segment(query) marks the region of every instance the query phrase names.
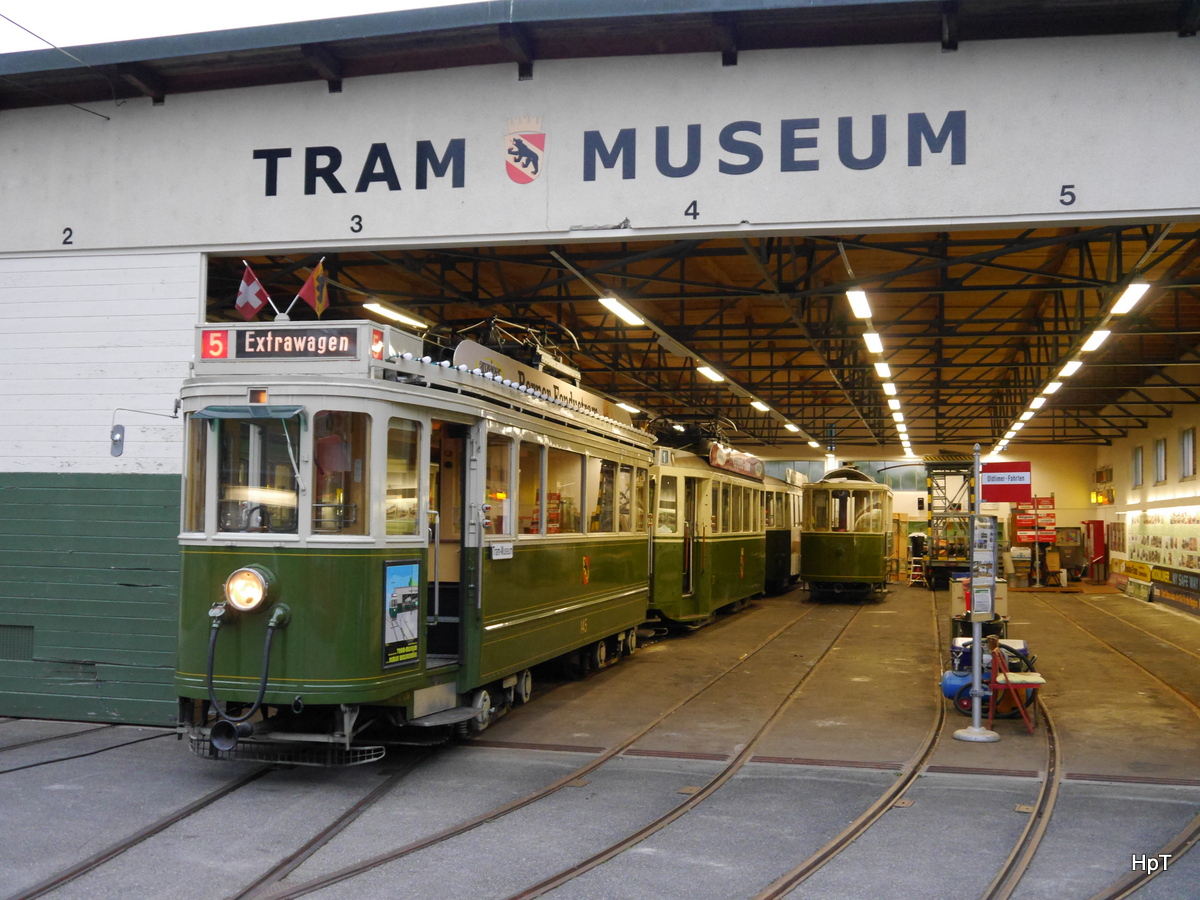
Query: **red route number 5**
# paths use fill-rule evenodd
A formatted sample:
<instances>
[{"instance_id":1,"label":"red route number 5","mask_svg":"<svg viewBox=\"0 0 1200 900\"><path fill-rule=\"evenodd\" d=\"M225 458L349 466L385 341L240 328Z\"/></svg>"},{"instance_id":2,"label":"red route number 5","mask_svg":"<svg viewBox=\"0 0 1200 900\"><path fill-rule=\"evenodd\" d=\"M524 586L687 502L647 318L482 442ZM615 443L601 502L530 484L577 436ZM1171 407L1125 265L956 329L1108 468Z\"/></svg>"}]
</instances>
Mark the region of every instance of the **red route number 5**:
<instances>
[{"instance_id":1,"label":"red route number 5","mask_svg":"<svg viewBox=\"0 0 1200 900\"><path fill-rule=\"evenodd\" d=\"M201 354L201 359L229 359L229 332L224 330L204 331L202 339Z\"/></svg>"}]
</instances>

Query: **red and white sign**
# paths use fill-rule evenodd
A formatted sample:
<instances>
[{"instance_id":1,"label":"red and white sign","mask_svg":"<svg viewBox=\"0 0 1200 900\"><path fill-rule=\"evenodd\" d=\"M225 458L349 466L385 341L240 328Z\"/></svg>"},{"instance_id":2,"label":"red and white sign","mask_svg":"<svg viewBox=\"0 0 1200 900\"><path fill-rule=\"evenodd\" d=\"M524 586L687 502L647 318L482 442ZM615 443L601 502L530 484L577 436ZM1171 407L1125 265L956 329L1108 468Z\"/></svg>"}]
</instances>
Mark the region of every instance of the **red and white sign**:
<instances>
[{"instance_id":1,"label":"red and white sign","mask_svg":"<svg viewBox=\"0 0 1200 900\"><path fill-rule=\"evenodd\" d=\"M1028 501L1032 498L1031 477L1031 464L1027 462L982 463L981 472L981 498L983 502L1011 502Z\"/></svg>"}]
</instances>

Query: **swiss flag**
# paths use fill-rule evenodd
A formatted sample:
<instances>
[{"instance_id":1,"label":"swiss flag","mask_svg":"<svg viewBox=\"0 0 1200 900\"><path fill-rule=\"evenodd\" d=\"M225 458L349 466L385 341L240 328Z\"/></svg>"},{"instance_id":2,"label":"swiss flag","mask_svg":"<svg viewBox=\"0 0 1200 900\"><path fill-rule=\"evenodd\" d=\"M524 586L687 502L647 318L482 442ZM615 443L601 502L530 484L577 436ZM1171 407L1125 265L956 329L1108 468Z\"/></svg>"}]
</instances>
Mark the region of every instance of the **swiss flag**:
<instances>
[{"instance_id":1,"label":"swiss flag","mask_svg":"<svg viewBox=\"0 0 1200 900\"><path fill-rule=\"evenodd\" d=\"M248 264L247 265L238 292L235 307L247 321L253 319L257 314L269 301L269 296L256 277Z\"/></svg>"}]
</instances>

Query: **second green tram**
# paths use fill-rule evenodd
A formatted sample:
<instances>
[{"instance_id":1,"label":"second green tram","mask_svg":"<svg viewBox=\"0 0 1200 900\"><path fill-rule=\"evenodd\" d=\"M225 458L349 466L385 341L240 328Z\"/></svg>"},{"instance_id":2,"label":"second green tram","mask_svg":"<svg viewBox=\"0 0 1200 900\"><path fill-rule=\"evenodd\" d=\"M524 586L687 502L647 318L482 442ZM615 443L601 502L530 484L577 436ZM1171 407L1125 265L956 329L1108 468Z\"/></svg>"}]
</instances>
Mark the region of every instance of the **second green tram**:
<instances>
[{"instance_id":1,"label":"second green tram","mask_svg":"<svg viewBox=\"0 0 1200 900\"><path fill-rule=\"evenodd\" d=\"M718 610L737 607L765 590L765 527L762 461L715 444L707 458L685 450L660 450L650 474L653 516L650 611L669 623L694 626L711 620Z\"/></svg>"},{"instance_id":2,"label":"second green tram","mask_svg":"<svg viewBox=\"0 0 1200 900\"><path fill-rule=\"evenodd\" d=\"M828 472L821 481L804 486L804 509L801 542L801 577L813 596L880 597L886 593L888 571L891 555L892 490L854 467L846 466Z\"/></svg>"}]
</instances>

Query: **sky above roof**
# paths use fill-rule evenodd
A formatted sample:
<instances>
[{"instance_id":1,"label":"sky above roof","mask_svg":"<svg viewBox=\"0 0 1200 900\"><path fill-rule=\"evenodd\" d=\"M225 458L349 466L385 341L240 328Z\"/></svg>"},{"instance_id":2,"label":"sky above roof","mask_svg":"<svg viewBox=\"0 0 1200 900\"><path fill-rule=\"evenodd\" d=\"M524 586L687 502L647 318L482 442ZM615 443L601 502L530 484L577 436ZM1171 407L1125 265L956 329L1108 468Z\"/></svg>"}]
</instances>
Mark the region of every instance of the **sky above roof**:
<instances>
[{"instance_id":1,"label":"sky above roof","mask_svg":"<svg viewBox=\"0 0 1200 900\"><path fill-rule=\"evenodd\" d=\"M0 6L0 13L10 21L0 18L0 53L46 49L48 42L60 47L229 29L416 8L456 5L474 0L340 0L335 4L320 0L209 0L203 3L164 3L160 0L115 0L100 4L92 0L11 0ZM13 22L43 38L34 37Z\"/></svg>"}]
</instances>

